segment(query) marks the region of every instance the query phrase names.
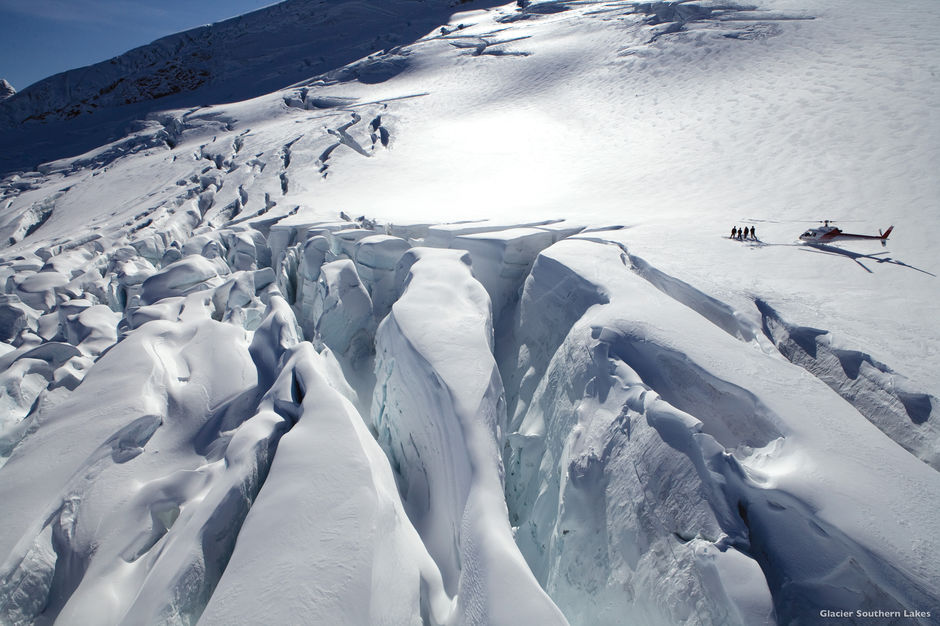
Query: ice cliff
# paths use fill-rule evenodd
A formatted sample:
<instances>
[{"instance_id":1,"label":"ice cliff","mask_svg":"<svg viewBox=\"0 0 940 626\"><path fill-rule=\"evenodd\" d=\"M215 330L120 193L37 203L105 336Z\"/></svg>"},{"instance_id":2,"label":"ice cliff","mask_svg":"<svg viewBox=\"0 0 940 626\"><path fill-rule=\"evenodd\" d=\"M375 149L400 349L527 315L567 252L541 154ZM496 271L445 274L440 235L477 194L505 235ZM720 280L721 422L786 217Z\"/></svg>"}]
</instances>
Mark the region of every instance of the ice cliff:
<instances>
[{"instance_id":1,"label":"ice cliff","mask_svg":"<svg viewBox=\"0 0 940 626\"><path fill-rule=\"evenodd\" d=\"M753 7L699 2L368 3L287 1L237 19L166 38L107 63L53 77L4 101L5 131L11 156L0 186L0 622L14 624L251 623L406 624L801 624L817 622L821 611L930 611L940 605L940 457L937 257L932 239L937 166L936 3L918 2L916 24L885 3L767 1ZM793 239L818 205L899 226L886 249L802 246ZM731 224L757 225L757 239L728 240Z\"/></svg>"},{"instance_id":2,"label":"ice cliff","mask_svg":"<svg viewBox=\"0 0 940 626\"><path fill-rule=\"evenodd\" d=\"M647 623L757 623L811 619L817 606L922 607L934 601L927 545L911 545L904 536L930 537L933 517L925 512L937 472L899 447L883 446L884 436L823 382L779 354L747 324L722 328L704 299L681 302L650 282L650 268L632 261L622 231L581 232L548 224L509 229L479 223L479 232L401 238L394 227L292 221L265 234L246 226L215 229L207 246L198 234L168 247L192 252L152 264L125 247L106 250L97 240L81 245L71 282L50 264L17 274L45 279L9 283L6 310L22 313L5 355L8 405L16 411L4 430L3 498L7 504L2 612L7 622L227 622L276 611L334 623L614 623L630 618ZM845 512L860 510L908 510L903 526ZM862 460L874 454L906 480L900 486ZM853 441L853 456L838 455L844 441ZM799 408L785 398L800 388ZM106 299L124 281L125 296Z\"/></svg>"}]
</instances>

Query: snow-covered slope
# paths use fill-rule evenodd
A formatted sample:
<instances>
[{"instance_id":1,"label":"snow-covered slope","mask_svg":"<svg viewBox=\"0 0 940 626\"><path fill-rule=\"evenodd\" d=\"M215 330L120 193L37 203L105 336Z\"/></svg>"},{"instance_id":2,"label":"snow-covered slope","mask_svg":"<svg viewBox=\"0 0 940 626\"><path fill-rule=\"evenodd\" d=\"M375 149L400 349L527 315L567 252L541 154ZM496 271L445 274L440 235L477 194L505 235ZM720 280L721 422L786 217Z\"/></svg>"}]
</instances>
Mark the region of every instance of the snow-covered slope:
<instances>
[{"instance_id":1,"label":"snow-covered slope","mask_svg":"<svg viewBox=\"0 0 940 626\"><path fill-rule=\"evenodd\" d=\"M4 79L0 79L0 101L6 100L16 94L16 91L8 81Z\"/></svg>"},{"instance_id":2,"label":"snow-covered slope","mask_svg":"<svg viewBox=\"0 0 940 626\"><path fill-rule=\"evenodd\" d=\"M118 106L164 98L176 94L200 91L188 97L191 102L214 102L256 96L345 65L371 53L409 43L447 19L451 11L442 0L394 0L380 4L364 2L331 2L324 0L287 0L229 20L170 35L107 61L57 74L29 86L0 108L0 120L11 126L30 120L67 119ZM362 71L358 77L365 82L384 79L392 72Z\"/></svg>"},{"instance_id":3,"label":"snow-covered slope","mask_svg":"<svg viewBox=\"0 0 940 626\"><path fill-rule=\"evenodd\" d=\"M0 182L0 492L0 623L157 623L708 624L815 623L823 611L848 611L852 621L900 611L904 623L932 623L940 610L940 425L940 344L936 198L940 197L939 4L762 0L752 6L699 2L382 3L287 1L233 20L166 38L110 62L50 78L3 102L6 177ZM850 233L896 227L889 241L803 246L796 236L817 219L838 219ZM729 240L731 226L755 226L757 239Z\"/></svg>"}]
</instances>

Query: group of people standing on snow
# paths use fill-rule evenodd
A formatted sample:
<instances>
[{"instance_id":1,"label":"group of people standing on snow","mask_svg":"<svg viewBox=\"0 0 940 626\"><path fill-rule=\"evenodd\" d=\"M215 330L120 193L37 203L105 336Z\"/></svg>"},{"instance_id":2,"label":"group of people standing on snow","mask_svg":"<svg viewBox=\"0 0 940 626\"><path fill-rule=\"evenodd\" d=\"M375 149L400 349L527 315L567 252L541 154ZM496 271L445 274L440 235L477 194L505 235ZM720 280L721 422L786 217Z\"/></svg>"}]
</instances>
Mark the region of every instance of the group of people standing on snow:
<instances>
[{"instance_id":1,"label":"group of people standing on snow","mask_svg":"<svg viewBox=\"0 0 940 626\"><path fill-rule=\"evenodd\" d=\"M741 228L733 227L731 233L731 239L746 240L749 238L756 241L755 227L751 225L750 230L746 227Z\"/></svg>"}]
</instances>

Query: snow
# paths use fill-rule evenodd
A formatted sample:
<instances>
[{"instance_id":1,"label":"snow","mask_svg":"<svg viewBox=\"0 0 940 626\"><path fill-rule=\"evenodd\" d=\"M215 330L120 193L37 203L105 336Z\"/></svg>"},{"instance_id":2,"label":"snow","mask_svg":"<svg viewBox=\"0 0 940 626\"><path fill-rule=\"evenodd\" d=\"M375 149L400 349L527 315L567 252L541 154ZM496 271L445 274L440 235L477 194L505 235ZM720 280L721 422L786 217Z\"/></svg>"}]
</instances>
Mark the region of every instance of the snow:
<instances>
[{"instance_id":1,"label":"snow","mask_svg":"<svg viewBox=\"0 0 940 626\"><path fill-rule=\"evenodd\" d=\"M574 240L560 243L544 253L528 278L519 313L525 319L527 302L543 303L545 293L574 282L563 274L591 282L566 289L566 308L586 311L571 328L523 329L519 355L537 355L548 337L567 332L539 386L529 397L523 377L515 420L521 423L512 456L520 471L516 509L521 527L531 532L532 561L544 563L548 591L558 584L556 600L564 598L574 577L557 574L552 564L578 562L563 556L569 542L574 555L585 550L565 530L577 536L598 523L612 537L637 535L636 520L611 513L609 493L619 494L644 473L637 460L619 461L623 447L633 445L634 429L652 427L673 450L681 452L696 469L715 517L711 523L688 529L674 511L662 515L660 534L679 523L677 534L693 538L698 533L725 535L733 546L741 533L753 544L758 542L781 574L774 602L806 621L827 598L809 582L825 579L827 584L882 602L897 582L872 570L863 591L854 569L838 570L844 554L887 552L912 562L906 533L930 536L934 520L915 532L906 514L899 520L880 519L878 532L870 523L874 511L903 511L933 488L935 472L896 446L880 450L882 435L865 420L852 420L853 409L821 382L756 345L750 350L730 349L742 341L685 306L662 294L623 263L621 247ZM809 524L819 532L790 536L775 525L763 528L763 508L786 520L787 527ZM900 583L914 593L906 604L924 603L917 591L938 575L921 571L925 579ZM660 482L690 470L659 465L654 472ZM570 379L563 387L543 384L561 371ZM605 565L613 570L609 578L632 580L631 571ZM567 519L566 507L541 502L576 503L574 520ZM898 484L876 486L886 475L905 475ZM684 615L667 613L655 621L685 621ZM600 519L583 520L583 509L599 511ZM813 545L819 535L841 547ZM519 358L518 370L531 372L531 364ZM800 401L793 404L788 390L799 389ZM604 618L586 613L582 621L588 623ZM659 598L665 591L650 589L646 597ZM883 463L873 467L868 461L877 453ZM662 452L654 458L662 464L671 456ZM762 458L758 467L750 468L752 456ZM576 389L584 389L584 398L571 398ZM652 502L671 499L668 494L658 494ZM812 510L812 519L800 518Z\"/></svg>"},{"instance_id":2,"label":"snow","mask_svg":"<svg viewBox=\"0 0 940 626\"><path fill-rule=\"evenodd\" d=\"M409 516L432 557L439 566L446 592L457 595L457 622L472 624L511 623L564 623L562 615L538 585L514 543L502 494L502 465L498 443L505 426L505 403L492 350L492 319L489 297L470 272L468 256L455 252L416 248L406 258L403 293L379 328L376 338L376 385L372 421L393 466L400 468L403 501Z\"/></svg>"},{"instance_id":3,"label":"snow","mask_svg":"<svg viewBox=\"0 0 940 626\"><path fill-rule=\"evenodd\" d=\"M280 375L262 402L262 412L249 421L265 418L283 422L283 408L302 403L298 414L284 417L295 422L277 443L277 453L263 490L239 534L237 549L201 619L205 624L267 621L272 607L311 622L392 624L417 623L421 614L435 615L435 621L443 621L450 609L439 574L404 513L389 465L353 405L331 386L320 355L307 343L293 347ZM298 545L315 546L315 554L296 549ZM303 398L290 396L299 385ZM352 596L362 601L346 601Z\"/></svg>"},{"instance_id":4,"label":"snow","mask_svg":"<svg viewBox=\"0 0 940 626\"><path fill-rule=\"evenodd\" d=\"M760 0L751 8L711 3L553 2L322 2L289 0L238 18L165 38L110 62L52 77L0 102L0 286L0 496L6 511L0 535L0 621L7 623L164 623L303 622L339 624L814 624L822 611L926 611L911 623L932 624L940 598L940 523L934 509L940 495L940 351L936 197L940 197L938 4L931 2ZM796 237L823 218L862 234L896 226L888 241L805 245ZM731 240L730 227L755 226L757 240Z\"/></svg>"}]
</instances>

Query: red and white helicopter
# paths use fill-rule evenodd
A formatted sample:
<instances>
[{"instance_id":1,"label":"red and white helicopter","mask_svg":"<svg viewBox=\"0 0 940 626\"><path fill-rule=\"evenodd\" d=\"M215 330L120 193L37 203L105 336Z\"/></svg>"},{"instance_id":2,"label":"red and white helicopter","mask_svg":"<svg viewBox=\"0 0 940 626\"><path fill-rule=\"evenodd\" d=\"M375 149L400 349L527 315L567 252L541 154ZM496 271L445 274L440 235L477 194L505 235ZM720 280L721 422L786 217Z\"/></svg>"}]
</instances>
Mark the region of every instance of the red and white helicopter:
<instances>
[{"instance_id":1,"label":"red and white helicopter","mask_svg":"<svg viewBox=\"0 0 940 626\"><path fill-rule=\"evenodd\" d=\"M884 232L879 231L879 235L869 235L846 233L834 225L830 224L831 220L824 220L824 225L820 227L812 228L805 231L799 238L801 241L812 244L823 244L841 240L880 240L883 246L886 245L886 241L893 229L893 224Z\"/></svg>"}]
</instances>

